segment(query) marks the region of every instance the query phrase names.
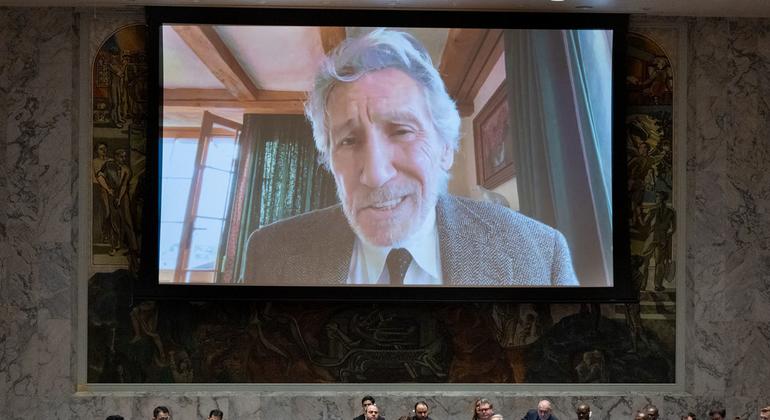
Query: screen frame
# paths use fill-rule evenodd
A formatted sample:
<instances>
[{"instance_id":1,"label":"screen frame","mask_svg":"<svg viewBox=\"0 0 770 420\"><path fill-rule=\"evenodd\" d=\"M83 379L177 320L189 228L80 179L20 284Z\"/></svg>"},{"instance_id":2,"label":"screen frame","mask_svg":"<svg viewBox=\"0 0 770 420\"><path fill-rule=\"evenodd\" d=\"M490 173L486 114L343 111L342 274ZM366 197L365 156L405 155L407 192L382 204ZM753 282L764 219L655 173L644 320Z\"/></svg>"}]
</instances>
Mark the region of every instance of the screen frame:
<instances>
[{"instance_id":1,"label":"screen frame","mask_svg":"<svg viewBox=\"0 0 770 420\"><path fill-rule=\"evenodd\" d=\"M424 11L361 9L316 9L147 7L148 39L147 51L148 67L148 116L147 185L143 219L141 261L138 277L133 285L133 297L138 299L316 301L455 302L472 302L627 303L638 302L639 292L632 287L630 272L629 201L627 189L627 142L624 124L626 111L624 79L628 14L580 14L465 11ZM231 284L158 284L160 190L160 166L161 142L151 140L159 138L163 98L162 86L161 27L165 24L215 24L250 25L400 27L537 29L613 29L612 78L612 161L613 287L535 287L365 286L266 286Z\"/></svg>"}]
</instances>

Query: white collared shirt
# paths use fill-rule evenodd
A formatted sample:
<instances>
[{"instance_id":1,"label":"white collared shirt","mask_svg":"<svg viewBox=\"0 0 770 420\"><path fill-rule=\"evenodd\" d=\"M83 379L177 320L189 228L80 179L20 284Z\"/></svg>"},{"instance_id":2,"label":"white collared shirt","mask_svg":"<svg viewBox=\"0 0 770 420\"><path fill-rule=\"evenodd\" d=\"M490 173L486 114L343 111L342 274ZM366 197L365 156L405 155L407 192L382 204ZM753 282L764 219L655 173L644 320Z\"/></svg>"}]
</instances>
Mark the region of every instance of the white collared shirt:
<instances>
[{"instance_id":1,"label":"white collared shirt","mask_svg":"<svg viewBox=\"0 0 770 420\"><path fill-rule=\"evenodd\" d=\"M407 269L403 284L408 285L442 285L442 280L440 252L435 207L427 217L423 226L408 239L394 247L380 247L369 244L356 237L353 252L351 259L347 284L375 284L386 285L390 284L389 274L385 264L388 254L392 248L406 248L414 258Z\"/></svg>"}]
</instances>

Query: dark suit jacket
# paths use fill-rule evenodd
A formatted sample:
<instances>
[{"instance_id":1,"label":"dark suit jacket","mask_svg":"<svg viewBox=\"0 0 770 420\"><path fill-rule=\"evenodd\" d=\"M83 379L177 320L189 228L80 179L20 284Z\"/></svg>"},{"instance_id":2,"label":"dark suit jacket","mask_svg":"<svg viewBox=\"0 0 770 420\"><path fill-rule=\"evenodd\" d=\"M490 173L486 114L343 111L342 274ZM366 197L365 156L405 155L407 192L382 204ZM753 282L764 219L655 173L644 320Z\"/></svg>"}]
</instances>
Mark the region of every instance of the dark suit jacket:
<instances>
[{"instance_id":1,"label":"dark suit jacket","mask_svg":"<svg viewBox=\"0 0 770 420\"><path fill-rule=\"evenodd\" d=\"M532 409L534 410L529 410L526 414L522 419L523 420L539 420L538 414L537 410ZM547 419L548 420L558 420L558 419L555 415L551 414L550 415Z\"/></svg>"},{"instance_id":2,"label":"dark suit jacket","mask_svg":"<svg viewBox=\"0 0 770 420\"><path fill-rule=\"evenodd\" d=\"M561 233L550 227L499 205L446 195L442 195L438 200L436 213L444 284L452 286L485 286L500 285L553 286L578 285L565 239ZM248 241L243 282L249 284L282 285L333 285L346 283L355 237L339 205L276 222L253 232Z\"/></svg>"},{"instance_id":3,"label":"dark suit jacket","mask_svg":"<svg viewBox=\"0 0 770 420\"><path fill-rule=\"evenodd\" d=\"M355 420L365 420L365 416L366 415L362 414L352 419ZM378 420L385 420L384 417L380 416L378 416Z\"/></svg>"}]
</instances>

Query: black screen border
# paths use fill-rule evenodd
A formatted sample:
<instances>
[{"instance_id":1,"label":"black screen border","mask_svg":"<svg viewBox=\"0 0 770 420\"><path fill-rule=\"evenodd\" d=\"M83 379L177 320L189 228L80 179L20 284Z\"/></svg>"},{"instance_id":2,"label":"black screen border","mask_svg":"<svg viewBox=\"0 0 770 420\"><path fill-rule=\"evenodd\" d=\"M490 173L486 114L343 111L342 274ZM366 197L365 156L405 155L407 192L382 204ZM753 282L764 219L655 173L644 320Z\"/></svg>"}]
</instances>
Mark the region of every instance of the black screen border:
<instances>
[{"instance_id":1,"label":"black screen border","mask_svg":"<svg viewBox=\"0 0 770 420\"><path fill-rule=\"evenodd\" d=\"M352 301L405 302L460 302L633 303L639 301L639 291L632 288L630 272L629 203L627 188L627 161L625 128L626 97L624 84L628 14L498 12L494 11L450 11L358 9L307 9L196 7L146 7L148 30L147 56L148 72L147 189L143 217L141 263L138 276L132 287L133 298L137 300L155 299L210 300L301 301L347 302ZM612 67L613 71L612 106L613 286L609 287L481 287L416 286L398 287L376 286L266 286L214 284L210 285L192 284L181 285L159 284L158 275L159 245L160 175L159 160L161 144L155 140L159 138L162 115L162 85L161 28L162 24L201 24L330 26L456 28L546 29L613 29Z\"/></svg>"}]
</instances>

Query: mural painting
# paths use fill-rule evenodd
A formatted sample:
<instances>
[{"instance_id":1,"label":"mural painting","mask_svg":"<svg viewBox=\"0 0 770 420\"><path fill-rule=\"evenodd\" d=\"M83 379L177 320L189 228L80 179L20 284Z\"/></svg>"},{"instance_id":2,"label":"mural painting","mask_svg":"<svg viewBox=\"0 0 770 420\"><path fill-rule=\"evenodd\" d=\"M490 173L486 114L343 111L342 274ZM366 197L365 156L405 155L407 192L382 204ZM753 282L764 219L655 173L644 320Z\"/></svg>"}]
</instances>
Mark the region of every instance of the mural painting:
<instances>
[{"instance_id":1,"label":"mural painting","mask_svg":"<svg viewBox=\"0 0 770 420\"><path fill-rule=\"evenodd\" d=\"M92 383L423 383L674 383L675 350L675 261L672 254L676 215L671 206L673 195L672 117L673 77L668 57L651 39L630 34L628 62L628 131L633 268L632 280L641 293L639 305L489 303L480 304L313 302L245 302L133 301L130 284L137 278L133 268L95 274L88 282L88 381ZM142 172L144 142L131 143L131 128L144 125L127 105L122 112L117 97L125 93L105 88L103 98L94 104L94 133L114 133L114 137L94 135L96 168L113 159L119 169L128 166L129 182ZM117 247L95 228L94 256L121 258L126 249L130 256L134 249L123 233ZM107 54L94 64L95 70L123 53L101 52L115 43L108 40L98 54ZM120 82L133 87L147 82L131 79ZM108 223L96 218L105 216L94 211L94 225ZM99 150L99 143L106 138L107 149ZM128 150L122 157L118 149Z\"/></svg>"},{"instance_id":2,"label":"mural painting","mask_svg":"<svg viewBox=\"0 0 770 420\"><path fill-rule=\"evenodd\" d=\"M146 141L146 111L147 68L145 52L146 25L133 25L118 30L103 43L94 58L92 73L92 151L91 170L92 190L91 194L92 210L91 238L92 242L92 266L137 267L141 232L141 213L143 194Z\"/></svg>"}]
</instances>

